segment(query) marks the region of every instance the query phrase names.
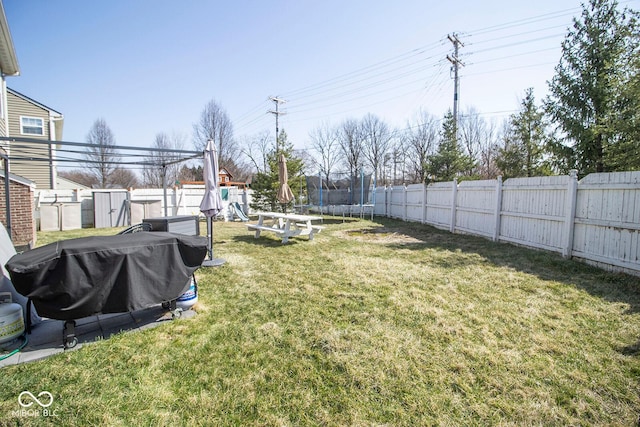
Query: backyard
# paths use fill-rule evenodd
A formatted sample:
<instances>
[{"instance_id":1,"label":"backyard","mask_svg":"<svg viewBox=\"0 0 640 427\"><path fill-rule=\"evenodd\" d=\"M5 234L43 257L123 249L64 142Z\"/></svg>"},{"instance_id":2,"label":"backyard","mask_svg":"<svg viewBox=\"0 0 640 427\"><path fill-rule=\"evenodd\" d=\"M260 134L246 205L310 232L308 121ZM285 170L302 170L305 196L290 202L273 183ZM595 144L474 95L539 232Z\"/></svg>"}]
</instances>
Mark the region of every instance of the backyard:
<instances>
[{"instance_id":1,"label":"backyard","mask_svg":"<svg viewBox=\"0 0 640 427\"><path fill-rule=\"evenodd\" d=\"M325 217L325 229L312 240L294 237L286 246L270 232L256 240L243 222L215 223L215 256L227 260L223 267L198 269L199 299L195 318L170 321L145 331L123 333L41 361L0 369L0 425L132 426L211 425L636 425L640 411L640 279L608 272L550 254L463 235L453 235L425 225L378 218L373 221ZM49 391L54 399L48 417L17 414L19 393ZM115 234L113 229L38 233L38 244L92 234Z\"/></svg>"}]
</instances>

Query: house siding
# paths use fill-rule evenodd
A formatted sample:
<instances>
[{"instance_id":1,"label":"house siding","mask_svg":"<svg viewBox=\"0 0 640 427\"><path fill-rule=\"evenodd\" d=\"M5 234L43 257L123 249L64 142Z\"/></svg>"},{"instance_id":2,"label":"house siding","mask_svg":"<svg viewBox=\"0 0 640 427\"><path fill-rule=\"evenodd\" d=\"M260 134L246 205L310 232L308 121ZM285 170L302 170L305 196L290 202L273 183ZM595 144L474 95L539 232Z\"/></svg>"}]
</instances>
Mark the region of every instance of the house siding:
<instances>
[{"instance_id":1,"label":"house siding","mask_svg":"<svg viewBox=\"0 0 640 427\"><path fill-rule=\"evenodd\" d=\"M9 132L8 136L30 138L46 140L50 140L49 117L49 111L31 103L19 97L12 93L8 92L7 97ZM22 176L36 183L37 188L53 188L50 171L49 162L43 161L15 160L11 160L10 165L10 169L11 173ZM10 157L45 158L49 157L49 147L47 144L29 143L24 143L15 143L10 146ZM21 117L28 117L41 118L43 121L43 129L44 135L40 136L36 135L25 135L21 133Z\"/></svg>"},{"instance_id":2,"label":"house siding","mask_svg":"<svg viewBox=\"0 0 640 427\"><path fill-rule=\"evenodd\" d=\"M7 136L7 134L4 117L0 117L0 136ZM4 143L3 144L4 146Z\"/></svg>"},{"instance_id":3,"label":"house siding","mask_svg":"<svg viewBox=\"0 0 640 427\"><path fill-rule=\"evenodd\" d=\"M7 94L5 77L1 77L0 82L0 136L6 136L8 135L6 123L6 115L7 105L6 100ZM6 144L3 142L1 145L4 147Z\"/></svg>"}]
</instances>

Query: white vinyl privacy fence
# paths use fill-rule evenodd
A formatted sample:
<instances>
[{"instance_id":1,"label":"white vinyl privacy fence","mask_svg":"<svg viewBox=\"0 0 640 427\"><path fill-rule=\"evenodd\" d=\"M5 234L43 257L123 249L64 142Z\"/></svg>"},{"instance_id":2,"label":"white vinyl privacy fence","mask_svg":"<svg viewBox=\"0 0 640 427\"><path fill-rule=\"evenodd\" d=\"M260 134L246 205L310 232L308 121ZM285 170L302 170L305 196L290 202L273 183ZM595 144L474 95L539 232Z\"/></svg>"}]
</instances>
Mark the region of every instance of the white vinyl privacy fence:
<instances>
[{"instance_id":1,"label":"white vinyl privacy fence","mask_svg":"<svg viewBox=\"0 0 640 427\"><path fill-rule=\"evenodd\" d=\"M427 185L419 184L378 188L375 197L375 214L428 224L452 232L472 234L500 241L557 252L566 257L575 257L604 268L640 275L640 172L627 172L591 174L578 181L575 172L568 176L520 178L474 181L436 183Z\"/></svg>"},{"instance_id":2,"label":"white vinyl privacy fence","mask_svg":"<svg viewBox=\"0 0 640 427\"><path fill-rule=\"evenodd\" d=\"M98 190L86 189L64 190L40 190L35 193L36 221L44 231L43 224L51 224L49 230L130 225L140 223L145 218L160 217L167 216L190 215L200 215L199 206L204 194L204 185L186 185L181 188L177 187L167 189L166 195L163 189ZM222 187L221 191L223 200L223 215L225 219L232 219L233 211L228 208L230 204L237 203L247 213L251 200L250 193L235 187ZM105 195L119 195L109 199L118 201L122 206L109 206L104 208L98 203ZM108 218L111 211L124 211L125 215L118 215L118 223Z\"/></svg>"}]
</instances>

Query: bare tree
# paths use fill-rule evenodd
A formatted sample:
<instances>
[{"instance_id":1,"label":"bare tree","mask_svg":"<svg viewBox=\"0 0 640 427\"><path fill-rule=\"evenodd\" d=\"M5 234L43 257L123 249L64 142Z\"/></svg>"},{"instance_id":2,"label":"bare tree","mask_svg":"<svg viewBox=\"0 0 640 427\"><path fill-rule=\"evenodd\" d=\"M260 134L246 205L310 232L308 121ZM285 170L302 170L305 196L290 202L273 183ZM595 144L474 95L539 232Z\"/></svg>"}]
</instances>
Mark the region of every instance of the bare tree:
<instances>
[{"instance_id":1,"label":"bare tree","mask_svg":"<svg viewBox=\"0 0 640 427\"><path fill-rule=\"evenodd\" d=\"M425 111L420 111L417 116L414 124L409 123L405 135L405 145L408 161L408 172L411 180L417 183L426 182L428 176L427 169L428 157L434 153L438 143L439 127L439 120Z\"/></svg>"},{"instance_id":2,"label":"bare tree","mask_svg":"<svg viewBox=\"0 0 640 427\"><path fill-rule=\"evenodd\" d=\"M495 121L491 121L486 125L483 136L480 140L479 151L476 163L477 173L482 179L495 179L501 174L496 162L499 151L499 138Z\"/></svg>"},{"instance_id":3,"label":"bare tree","mask_svg":"<svg viewBox=\"0 0 640 427\"><path fill-rule=\"evenodd\" d=\"M324 123L310 132L311 144L312 149L316 152L319 158L317 163L322 174L328 182L328 180L332 172L339 160L339 151L338 132L335 128L331 128L328 123Z\"/></svg>"},{"instance_id":4,"label":"bare tree","mask_svg":"<svg viewBox=\"0 0 640 427\"><path fill-rule=\"evenodd\" d=\"M391 146L391 134L387 125L375 115L367 114L362 121L362 131L365 138L365 149L363 153L370 165L377 180L383 176L383 166L385 154L388 152Z\"/></svg>"},{"instance_id":5,"label":"bare tree","mask_svg":"<svg viewBox=\"0 0 640 427\"><path fill-rule=\"evenodd\" d=\"M136 175L132 170L121 167L116 167L111 175L110 180L110 188L132 188L138 186L138 179Z\"/></svg>"},{"instance_id":6,"label":"bare tree","mask_svg":"<svg viewBox=\"0 0 640 427\"><path fill-rule=\"evenodd\" d=\"M144 185L153 188L163 188L163 172L166 173L166 181L169 186L179 180L180 166L176 161L180 158L177 154L166 151L153 151L152 154L145 159L148 164L144 165L142 174ZM175 133L170 136L165 133L160 133L156 135L152 148L163 150L182 150L185 143L185 136L177 133Z\"/></svg>"},{"instance_id":7,"label":"bare tree","mask_svg":"<svg viewBox=\"0 0 640 427\"><path fill-rule=\"evenodd\" d=\"M460 131L461 145L466 155L470 157L474 160L474 169L463 172L466 176L475 175L482 178L489 179L495 178L499 173L495 161L499 144L497 135L495 122L488 122L482 118L475 108L471 107L467 111L461 118L459 127Z\"/></svg>"},{"instance_id":8,"label":"bare tree","mask_svg":"<svg viewBox=\"0 0 640 427\"><path fill-rule=\"evenodd\" d=\"M362 163L364 147L364 136L360 124L355 120L349 119L343 122L338 131L338 142L344 156L344 161L348 167L352 180L357 174L357 172Z\"/></svg>"},{"instance_id":9,"label":"bare tree","mask_svg":"<svg viewBox=\"0 0 640 427\"><path fill-rule=\"evenodd\" d=\"M95 121L86 138L87 142L91 144L84 156L87 168L95 176L100 188L108 188L110 184L110 178L121 159L118 155L115 145L115 139L113 134L104 119L100 118Z\"/></svg>"},{"instance_id":10,"label":"bare tree","mask_svg":"<svg viewBox=\"0 0 640 427\"><path fill-rule=\"evenodd\" d=\"M384 157L385 163L387 163L389 167L393 185L403 184L406 182L407 166L409 157L405 145L406 141L402 136L398 136L391 139L392 144L389 150ZM399 132L393 132L393 135L399 135ZM384 166L382 170L387 170Z\"/></svg>"},{"instance_id":11,"label":"bare tree","mask_svg":"<svg viewBox=\"0 0 640 427\"><path fill-rule=\"evenodd\" d=\"M242 154L247 157L257 173L263 173L267 172L269 167L268 160L268 154L274 147L272 139L268 131L246 138L241 151Z\"/></svg>"},{"instance_id":12,"label":"bare tree","mask_svg":"<svg viewBox=\"0 0 640 427\"><path fill-rule=\"evenodd\" d=\"M479 159L479 155L483 141L486 135L486 123L480 116L478 111L474 107L470 107L465 114L460 117L458 128L459 130L460 144L463 151L470 158L477 162ZM469 176L474 174L476 170L470 170L466 171L463 171L463 175Z\"/></svg>"},{"instance_id":13,"label":"bare tree","mask_svg":"<svg viewBox=\"0 0 640 427\"><path fill-rule=\"evenodd\" d=\"M213 140L216 145L218 153L220 166L228 166L227 163L234 163L237 152L237 148L233 142L233 127L226 111L216 101L211 100L205 106L201 113L199 122L194 125L194 145L197 151L203 151L206 146L208 140Z\"/></svg>"},{"instance_id":14,"label":"bare tree","mask_svg":"<svg viewBox=\"0 0 640 427\"><path fill-rule=\"evenodd\" d=\"M203 172L203 165L194 166L190 166L183 164L180 169L178 176L178 180L182 182L187 181L204 181Z\"/></svg>"}]
</instances>

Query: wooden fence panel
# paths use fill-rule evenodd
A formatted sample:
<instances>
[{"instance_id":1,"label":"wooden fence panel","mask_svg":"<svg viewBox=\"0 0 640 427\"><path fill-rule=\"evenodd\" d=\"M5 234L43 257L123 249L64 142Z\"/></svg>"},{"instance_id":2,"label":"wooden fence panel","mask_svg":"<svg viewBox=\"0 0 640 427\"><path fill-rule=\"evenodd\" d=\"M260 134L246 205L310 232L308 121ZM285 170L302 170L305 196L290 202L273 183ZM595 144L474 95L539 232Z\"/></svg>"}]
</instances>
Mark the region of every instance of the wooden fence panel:
<instances>
[{"instance_id":1,"label":"wooden fence panel","mask_svg":"<svg viewBox=\"0 0 640 427\"><path fill-rule=\"evenodd\" d=\"M386 216L387 194L387 189L384 187L375 187L374 197L372 201L374 205L374 215Z\"/></svg>"},{"instance_id":2,"label":"wooden fence panel","mask_svg":"<svg viewBox=\"0 0 640 427\"><path fill-rule=\"evenodd\" d=\"M406 187L406 195L405 220L415 222L422 222L423 214L423 206L424 184L413 184Z\"/></svg>"},{"instance_id":3,"label":"wooden fence panel","mask_svg":"<svg viewBox=\"0 0 640 427\"><path fill-rule=\"evenodd\" d=\"M499 239L527 246L559 252L563 252L565 237L566 212L569 207L567 200L569 176L555 176L549 177L515 178L506 180L503 184L503 188Z\"/></svg>"},{"instance_id":4,"label":"wooden fence panel","mask_svg":"<svg viewBox=\"0 0 640 427\"><path fill-rule=\"evenodd\" d=\"M405 193L404 195L405 187L403 186L394 186L390 187L390 191L387 195L389 199L388 215L393 218L404 219L404 201Z\"/></svg>"},{"instance_id":5,"label":"wooden fence panel","mask_svg":"<svg viewBox=\"0 0 640 427\"><path fill-rule=\"evenodd\" d=\"M467 233L493 238L494 234L496 210L496 192L497 180L485 180L483 181L465 181L459 184L457 193L456 208L456 220L455 229Z\"/></svg>"},{"instance_id":6,"label":"wooden fence panel","mask_svg":"<svg viewBox=\"0 0 640 427\"><path fill-rule=\"evenodd\" d=\"M581 180L578 189L573 247L572 255L599 264L614 265L638 274L640 270L640 172L630 172L591 174Z\"/></svg>"},{"instance_id":7,"label":"wooden fence panel","mask_svg":"<svg viewBox=\"0 0 640 427\"><path fill-rule=\"evenodd\" d=\"M453 198L453 188L456 182L443 182L441 183L435 183L427 185L426 198L426 211L425 222L439 228L449 229L451 224L451 214Z\"/></svg>"}]
</instances>

